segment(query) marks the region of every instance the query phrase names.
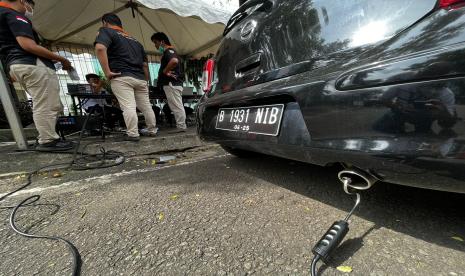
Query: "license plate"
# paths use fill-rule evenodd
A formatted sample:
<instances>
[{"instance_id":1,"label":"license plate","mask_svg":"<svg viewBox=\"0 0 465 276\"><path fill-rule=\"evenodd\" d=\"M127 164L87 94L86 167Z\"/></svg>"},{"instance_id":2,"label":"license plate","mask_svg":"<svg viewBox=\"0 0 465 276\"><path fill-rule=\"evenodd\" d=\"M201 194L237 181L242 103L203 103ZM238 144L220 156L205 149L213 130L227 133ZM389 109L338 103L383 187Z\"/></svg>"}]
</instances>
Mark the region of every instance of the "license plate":
<instances>
[{"instance_id":1,"label":"license plate","mask_svg":"<svg viewBox=\"0 0 465 276\"><path fill-rule=\"evenodd\" d=\"M221 108L218 112L216 125L216 129L238 132L250 133L273 136L278 136L284 109L283 103L278 105L272 105L248 107L230 108Z\"/></svg>"}]
</instances>

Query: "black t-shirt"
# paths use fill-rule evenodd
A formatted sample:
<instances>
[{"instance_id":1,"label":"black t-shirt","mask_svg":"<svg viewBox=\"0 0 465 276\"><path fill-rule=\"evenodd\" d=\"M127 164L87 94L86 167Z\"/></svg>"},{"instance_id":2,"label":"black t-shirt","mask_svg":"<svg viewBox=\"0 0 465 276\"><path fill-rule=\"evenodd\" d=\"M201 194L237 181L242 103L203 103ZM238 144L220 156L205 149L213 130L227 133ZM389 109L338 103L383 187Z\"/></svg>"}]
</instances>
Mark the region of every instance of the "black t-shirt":
<instances>
[{"instance_id":1,"label":"black t-shirt","mask_svg":"<svg viewBox=\"0 0 465 276\"><path fill-rule=\"evenodd\" d=\"M38 35L33 29L31 21L19 12L8 8L0 7L0 57L2 62L8 71L10 66L14 64L19 64L36 65L37 60L37 56L22 49L16 39L19 36L30 38L39 43ZM43 63L50 68L55 70L53 62L47 59L40 58Z\"/></svg>"},{"instance_id":2,"label":"black t-shirt","mask_svg":"<svg viewBox=\"0 0 465 276\"><path fill-rule=\"evenodd\" d=\"M100 29L94 44L102 44L107 47L107 52L110 70L115 73L121 73L121 76L127 76L136 78L141 80L145 80L144 67L144 63L147 62L147 55L142 45L136 39L114 29L102 27Z\"/></svg>"},{"instance_id":3,"label":"black t-shirt","mask_svg":"<svg viewBox=\"0 0 465 276\"><path fill-rule=\"evenodd\" d=\"M182 86L183 82L183 77L181 67L181 61L177 54L176 50L172 48L167 48L164 52L162 57L158 76L157 86L161 87L167 85L171 82L173 86ZM177 58L179 61L178 65L171 71L173 71L176 78L172 78L167 76L163 74L163 70L165 69L169 62L172 58Z\"/></svg>"}]
</instances>

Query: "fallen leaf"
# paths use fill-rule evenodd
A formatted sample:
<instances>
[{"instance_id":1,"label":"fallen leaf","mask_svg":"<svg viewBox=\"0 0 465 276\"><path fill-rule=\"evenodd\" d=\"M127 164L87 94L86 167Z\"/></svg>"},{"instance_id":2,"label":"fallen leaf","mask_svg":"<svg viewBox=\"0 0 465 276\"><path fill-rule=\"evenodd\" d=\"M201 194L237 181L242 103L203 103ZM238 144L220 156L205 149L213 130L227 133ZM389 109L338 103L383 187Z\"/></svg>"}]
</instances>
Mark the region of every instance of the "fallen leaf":
<instances>
[{"instance_id":1,"label":"fallen leaf","mask_svg":"<svg viewBox=\"0 0 465 276\"><path fill-rule=\"evenodd\" d=\"M348 266L338 266L337 269L338 270L345 273L349 273L353 271L352 267Z\"/></svg>"},{"instance_id":2,"label":"fallen leaf","mask_svg":"<svg viewBox=\"0 0 465 276\"><path fill-rule=\"evenodd\" d=\"M463 238L456 236L452 237L451 238L453 239L460 242L465 242L465 240Z\"/></svg>"},{"instance_id":3,"label":"fallen leaf","mask_svg":"<svg viewBox=\"0 0 465 276\"><path fill-rule=\"evenodd\" d=\"M255 200L252 199L248 199L243 202L248 205L252 205L256 203Z\"/></svg>"},{"instance_id":4,"label":"fallen leaf","mask_svg":"<svg viewBox=\"0 0 465 276\"><path fill-rule=\"evenodd\" d=\"M164 217L164 213L160 213L158 216L158 218L161 222L163 220L165 216Z\"/></svg>"},{"instance_id":5,"label":"fallen leaf","mask_svg":"<svg viewBox=\"0 0 465 276\"><path fill-rule=\"evenodd\" d=\"M309 207L305 207L305 211L308 211L306 212L310 211L310 208Z\"/></svg>"},{"instance_id":6,"label":"fallen leaf","mask_svg":"<svg viewBox=\"0 0 465 276\"><path fill-rule=\"evenodd\" d=\"M151 163L152 165L156 165L157 163L157 161L156 160L152 160Z\"/></svg>"},{"instance_id":7,"label":"fallen leaf","mask_svg":"<svg viewBox=\"0 0 465 276\"><path fill-rule=\"evenodd\" d=\"M171 195L170 198L172 200L177 200L179 197L179 195L175 194L173 195Z\"/></svg>"},{"instance_id":8,"label":"fallen leaf","mask_svg":"<svg viewBox=\"0 0 465 276\"><path fill-rule=\"evenodd\" d=\"M52 176L55 178L58 178L63 176L64 175L60 172L54 172Z\"/></svg>"}]
</instances>

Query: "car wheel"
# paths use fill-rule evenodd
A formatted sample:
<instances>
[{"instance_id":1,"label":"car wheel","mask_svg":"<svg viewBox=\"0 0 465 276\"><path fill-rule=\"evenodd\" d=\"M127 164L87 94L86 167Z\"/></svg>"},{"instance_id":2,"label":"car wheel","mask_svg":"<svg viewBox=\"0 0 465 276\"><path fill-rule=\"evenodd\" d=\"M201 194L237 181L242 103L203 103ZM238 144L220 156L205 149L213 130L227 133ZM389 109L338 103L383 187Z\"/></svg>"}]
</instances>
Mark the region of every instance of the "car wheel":
<instances>
[{"instance_id":1,"label":"car wheel","mask_svg":"<svg viewBox=\"0 0 465 276\"><path fill-rule=\"evenodd\" d=\"M237 157L242 158L251 158L257 156L261 154L255 152L241 149L235 148L230 147L221 145L222 148L227 152Z\"/></svg>"}]
</instances>

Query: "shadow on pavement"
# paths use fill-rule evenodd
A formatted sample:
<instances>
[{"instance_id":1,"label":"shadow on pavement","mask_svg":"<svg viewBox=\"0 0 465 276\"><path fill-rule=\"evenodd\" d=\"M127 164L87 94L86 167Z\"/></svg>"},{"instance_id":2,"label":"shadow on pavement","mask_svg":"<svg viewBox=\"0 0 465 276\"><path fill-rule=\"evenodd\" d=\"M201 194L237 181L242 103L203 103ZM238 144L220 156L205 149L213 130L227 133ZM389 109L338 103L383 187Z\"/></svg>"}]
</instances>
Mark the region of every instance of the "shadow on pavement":
<instances>
[{"instance_id":1,"label":"shadow on pavement","mask_svg":"<svg viewBox=\"0 0 465 276\"><path fill-rule=\"evenodd\" d=\"M458 194L428 190L384 183L377 183L369 190L362 193L362 202L355 215L371 222L380 228L385 228L400 232L419 239L442 246L465 252L465 243L453 239L452 237L465 237L465 194ZM237 170L268 182L345 211L349 211L353 204L353 198L343 192L342 185L337 178L337 174L340 168L335 167L323 167L267 156L263 156L249 159L231 158L227 161L229 166ZM340 254L341 260L333 260L337 263L343 262L344 256L351 256L362 242L363 237L358 240L349 240L341 245ZM328 220L328 228L333 221Z\"/></svg>"}]
</instances>

